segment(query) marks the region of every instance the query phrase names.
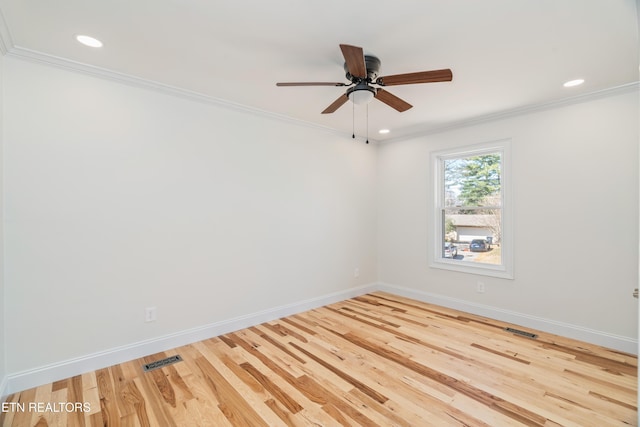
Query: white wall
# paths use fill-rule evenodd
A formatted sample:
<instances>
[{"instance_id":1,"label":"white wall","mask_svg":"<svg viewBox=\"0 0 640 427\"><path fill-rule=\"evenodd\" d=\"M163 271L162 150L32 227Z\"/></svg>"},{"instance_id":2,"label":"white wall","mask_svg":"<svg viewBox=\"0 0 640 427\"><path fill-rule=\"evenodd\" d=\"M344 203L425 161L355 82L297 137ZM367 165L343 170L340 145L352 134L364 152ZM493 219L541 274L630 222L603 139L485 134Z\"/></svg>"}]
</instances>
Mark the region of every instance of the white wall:
<instances>
[{"instance_id":1,"label":"white wall","mask_svg":"<svg viewBox=\"0 0 640 427\"><path fill-rule=\"evenodd\" d=\"M210 103L198 102L5 56L1 69L4 89L3 140L4 155L5 327L6 366L0 377L80 357L377 281L581 327L637 339L636 305L630 294L638 282L638 92L624 91L574 104L376 147L369 146L316 129ZM433 150L512 137L516 231L515 280L503 280L429 268L426 256L430 233L428 207L429 153ZM143 323L143 311L146 306L158 306L158 322ZM485 294L475 293L477 279L486 283ZM594 236L582 234L585 229L594 230ZM352 277L357 266L361 277Z\"/></svg>"},{"instance_id":2,"label":"white wall","mask_svg":"<svg viewBox=\"0 0 640 427\"><path fill-rule=\"evenodd\" d=\"M374 147L316 129L218 105L186 99L8 57L5 61L5 219L7 320L7 372L14 373L54 363L349 288L376 281L376 198L377 151ZM158 308L158 322L143 323L143 310L150 305ZM360 268L360 277L354 278L355 267Z\"/></svg>"},{"instance_id":3,"label":"white wall","mask_svg":"<svg viewBox=\"0 0 640 427\"><path fill-rule=\"evenodd\" d=\"M638 93L636 85L633 90L619 91L610 96L589 99L582 102L408 140L384 144L379 151L378 245L379 249L379 278L382 282L473 304L563 323L635 340L637 336L637 305L631 295L638 282ZM427 246L433 237L427 199L432 193L428 185L430 172L429 155L430 151L512 137L515 240L515 280L507 280L428 268ZM486 284L486 293L480 294L475 291L478 279Z\"/></svg>"}]
</instances>

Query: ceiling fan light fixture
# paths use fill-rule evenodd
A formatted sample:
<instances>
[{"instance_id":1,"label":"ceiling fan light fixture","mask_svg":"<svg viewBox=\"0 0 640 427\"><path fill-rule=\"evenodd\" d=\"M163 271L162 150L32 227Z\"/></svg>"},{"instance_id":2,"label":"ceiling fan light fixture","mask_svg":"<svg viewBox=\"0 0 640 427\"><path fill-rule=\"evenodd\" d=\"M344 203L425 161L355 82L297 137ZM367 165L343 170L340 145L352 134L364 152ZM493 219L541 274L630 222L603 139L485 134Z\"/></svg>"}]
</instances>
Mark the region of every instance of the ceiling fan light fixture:
<instances>
[{"instance_id":1,"label":"ceiling fan light fixture","mask_svg":"<svg viewBox=\"0 0 640 427\"><path fill-rule=\"evenodd\" d=\"M352 102L357 105L363 105L368 103L372 101L375 96L375 88L372 87L365 84L359 84L347 91L347 96Z\"/></svg>"}]
</instances>

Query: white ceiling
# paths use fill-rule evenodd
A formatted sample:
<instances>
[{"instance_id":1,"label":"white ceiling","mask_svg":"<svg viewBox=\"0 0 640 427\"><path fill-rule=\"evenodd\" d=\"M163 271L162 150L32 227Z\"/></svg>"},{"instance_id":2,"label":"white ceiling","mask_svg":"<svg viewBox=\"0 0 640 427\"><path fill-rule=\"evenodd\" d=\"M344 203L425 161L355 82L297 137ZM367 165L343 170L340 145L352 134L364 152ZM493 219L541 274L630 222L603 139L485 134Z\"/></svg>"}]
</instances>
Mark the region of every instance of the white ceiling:
<instances>
[{"instance_id":1,"label":"white ceiling","mask_svg":"<svg viewBox=\"0 0 640 427\"><path fill-rule=\"evenodd\" d=\"M386 89L415 106L402 114L375 99L369 106L369 139L376 140L395 139L512 111L638 82L638 17L635 0L401 0L390 1L208 0L0 0L4 23L0 23L0 46L6 54L92 71L112 77L152 82L168 87L337 130L350 137L354 123L358 138L366 134L366 108L346 104L333 114L319 114L346 89L339 87L275 87L278 81L346 81L339 43L356 45L382 59L381 76L444 68L453 70L453 82L393 86ZM75 34L89 34L105 42L102 48L92 49L75 42ZM563 81L583 77L586 83L573 89L563 88ZM386 137L376 132L382 127L392 130Z\"/></svg>"}]
</instances>

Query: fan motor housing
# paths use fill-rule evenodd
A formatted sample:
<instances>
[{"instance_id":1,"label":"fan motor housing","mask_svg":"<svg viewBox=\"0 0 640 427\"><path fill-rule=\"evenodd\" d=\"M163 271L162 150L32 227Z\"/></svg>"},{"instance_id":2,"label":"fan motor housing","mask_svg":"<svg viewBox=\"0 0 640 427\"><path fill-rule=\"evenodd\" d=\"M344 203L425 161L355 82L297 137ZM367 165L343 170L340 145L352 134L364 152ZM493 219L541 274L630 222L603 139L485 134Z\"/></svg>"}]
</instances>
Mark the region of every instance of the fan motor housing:
<instances>
[{"instance_id":1,"label":"fan motor housing","mask_svg":"<svg viewBox=\"0 0 640 427\"><path fill-rule=\"evenodd\" d=\"M376 56L370 55L364 55L365 62L367 74L366 80L369 82L374 82L378 76L381 64L381 62ZM347 65L345 61L344 68L346 74L346 78L354 83L358 83L361 79L353 76L349 73Z\"/></svg>"}]
</instances>

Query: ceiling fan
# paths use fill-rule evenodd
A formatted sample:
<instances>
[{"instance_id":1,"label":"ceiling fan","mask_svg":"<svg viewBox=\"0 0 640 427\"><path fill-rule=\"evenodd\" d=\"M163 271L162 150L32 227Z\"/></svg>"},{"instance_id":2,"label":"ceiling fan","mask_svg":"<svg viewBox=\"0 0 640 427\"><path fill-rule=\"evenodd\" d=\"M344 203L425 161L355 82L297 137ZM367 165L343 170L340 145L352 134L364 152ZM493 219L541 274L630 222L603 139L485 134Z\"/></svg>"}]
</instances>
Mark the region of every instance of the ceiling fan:
<instances>
[{"instance_id":1,"label":"ceiling fan","mask_svg":"<svg viewBox=\"0 0 640 427\"><path fill-rule=\"evenodd\" d=\"M339 45L345 60L344 68L346 73L346 77L351 83L335 82L281 82L275 85L280 86L336 86L348 87L345 93L338 98L324 110L322 114L333 113L349 100L357 104L364 104L375 98L400 112L410 109L412 105L387 91L381 87L397 85L451 81L452 73L450 69L446 69L399 74L379 77L378 75L381 63L379 59L372 55L365 55L361 47L344 44ZM371 85L381 86L378 88Z\"/></svg>"}]
</instances>

